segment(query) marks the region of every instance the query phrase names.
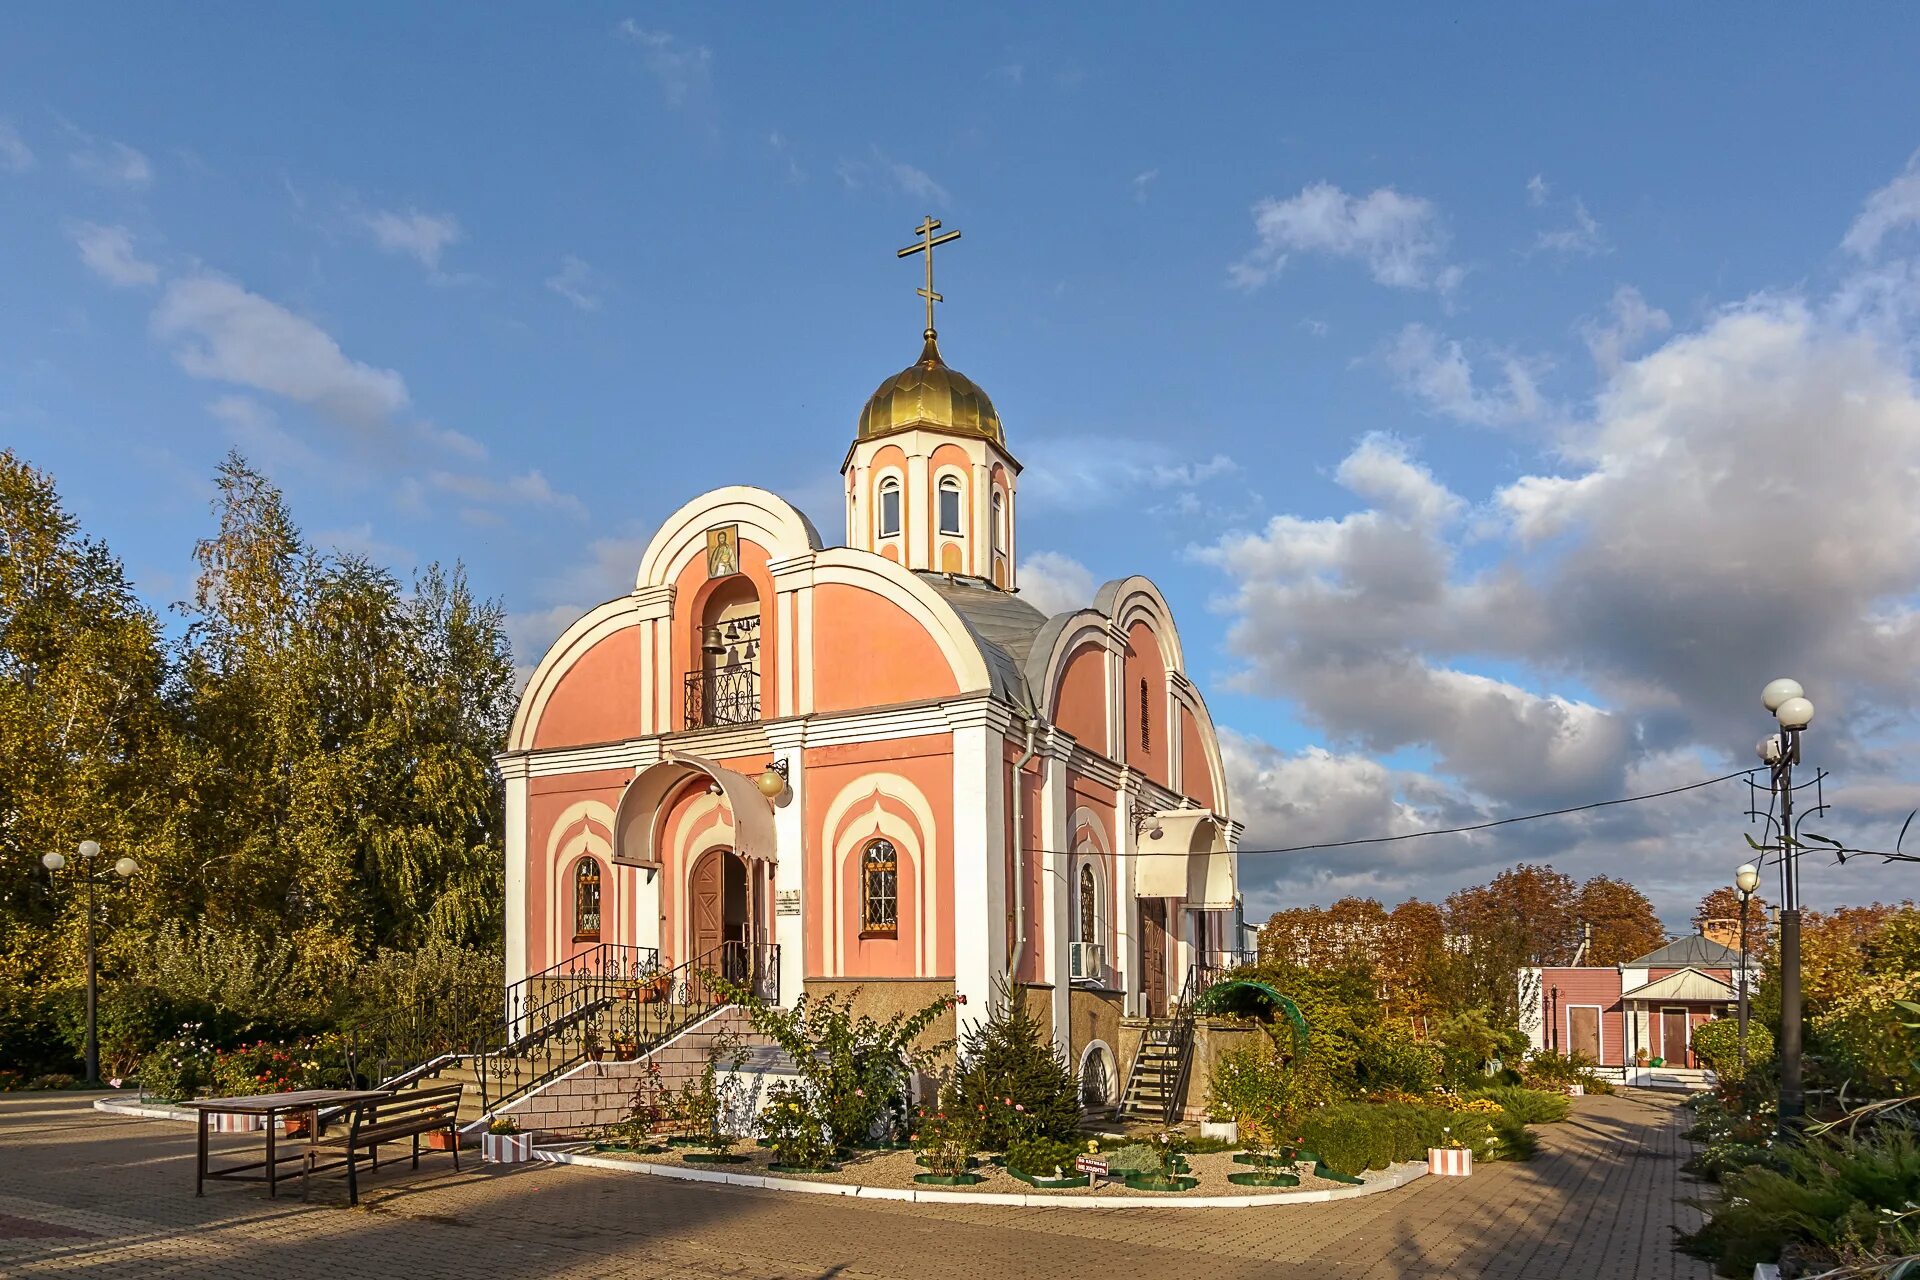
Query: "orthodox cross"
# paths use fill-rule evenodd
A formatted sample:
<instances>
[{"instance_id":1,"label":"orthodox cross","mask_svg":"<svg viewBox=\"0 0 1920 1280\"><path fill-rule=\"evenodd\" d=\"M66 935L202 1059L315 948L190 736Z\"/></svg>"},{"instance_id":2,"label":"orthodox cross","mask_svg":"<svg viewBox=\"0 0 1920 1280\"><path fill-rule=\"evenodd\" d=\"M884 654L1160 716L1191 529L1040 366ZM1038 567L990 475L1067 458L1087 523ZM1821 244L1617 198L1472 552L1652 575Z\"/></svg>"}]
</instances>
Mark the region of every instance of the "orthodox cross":
<instances>
[{"instance_id":1,"label":"orthodox cross","mask_svg":"<svg viewBox=\"0 0 1920 1280\"><path fill-rule=\"evenodd\" d=\"M933 289L933 247L960 239L961 232L956 230L937 236L933 234L943 225L929 214L915 232L922 237L920 242L897 251L897 257L903 258L916 253L925 253L926 282L924 287L916 291L926 302L926 337L934 337L934 304L944 299Z\"/></svg>"}]
</instances>

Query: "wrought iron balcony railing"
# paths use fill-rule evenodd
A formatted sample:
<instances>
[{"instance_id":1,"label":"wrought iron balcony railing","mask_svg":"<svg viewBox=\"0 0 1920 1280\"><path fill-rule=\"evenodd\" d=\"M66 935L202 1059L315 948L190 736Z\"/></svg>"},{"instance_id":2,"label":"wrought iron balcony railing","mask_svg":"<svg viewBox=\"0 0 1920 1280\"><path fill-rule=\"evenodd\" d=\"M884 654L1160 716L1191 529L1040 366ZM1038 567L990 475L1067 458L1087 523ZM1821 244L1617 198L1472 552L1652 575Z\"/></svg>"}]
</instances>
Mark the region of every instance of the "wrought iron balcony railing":
<instances>
[{"instance_id":1,"label":"wrought iron balcony railing","mask_svg":"<svg viewBox=\"0 0 1920 1280\"><path fill-rule=\"evenodd\" d=\"M760 719L760 698L757 673L751 665L742 663L716 667L707 671L690 672L685 678L685 724L688 729L750 723Z\"/></svg>"}]
</instances>

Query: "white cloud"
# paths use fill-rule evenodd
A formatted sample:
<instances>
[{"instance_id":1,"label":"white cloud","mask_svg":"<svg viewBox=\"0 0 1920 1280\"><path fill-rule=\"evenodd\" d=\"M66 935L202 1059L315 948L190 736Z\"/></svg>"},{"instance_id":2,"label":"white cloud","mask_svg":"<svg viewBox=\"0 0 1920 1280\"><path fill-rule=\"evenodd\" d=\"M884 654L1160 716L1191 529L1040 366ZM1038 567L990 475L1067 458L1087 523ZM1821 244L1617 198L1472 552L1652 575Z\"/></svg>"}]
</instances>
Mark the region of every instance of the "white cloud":
<instances>
[{"instance_id":1,"label":"white cloud","mask_svg":"<svg viewBox=\"0 0 1920 1280\"><path fill-rule=\"evenodd\" d=\"M159 278L158 267L140 259L134 252L131 232L123 226L109 226L92 223L81 223L71 229L70 234L86 267L110 283L124 287L156 284Z\"/></svg>"},{"instance_id":2,"label":"white cloud","mask_svg":"<svg viewBox=\"0 0 1920 1280\"><path fill-rule=\"evenodd\" d=\"M1021 598L1049 616L1088 606L1092 603L1096 588L1091 572L1083 565L1065 554L1047 551L1034 554L1020 561L1016 577Z\"/></svg>"},{"instance_id":3,"label":"white cloud","mask_svg":"<svg viewBox=\"0 0 1920 1280\"><path fill-rule=\"evenodd\" d=\"M1481 385L1460 341L1444 338L1418 322L1405 326L1382 354L1382 360L1401 388L1433 411L1466 423L1485 426L1501 426L1536 420L1548 410L1538 384L1541 365L1510 352L1495 352L1490 355L1500 371L1492 388Z\"/></svg>"},{"instance_id":4,"label":"white cloud","mask_svg":"<svg viewBox=\"0 0 1920 1280\"><path fill-rule=\"evenodd\" d=\"M641 47L646 68L658 85L668 105L675 108L686 106L692 99L706 95L711 83L712 53L706 46L688 44L671 33L644 28L630 18L621 21L616 28L617 34Z\"/></svg>"},{"instance_id":5,"label":"white cloud","mask_svg":"<svg viewBox=\"0 0 1920 1280\"><path fill-rule=\"evenodd\" d=\"M1871 194L1842 240L1842 247L1856 256L1867 258L1876 255L1885 236L1920 223L1920 152L1915 152L1908 160L1904 170L1887 184Z\"/></svg>"},{"instance_id":6,"label":"white cloud","mask_svg":"<svg viewBox=\"0 0 1920 1280\"><path fill-rule=\"evenodd\" d=\"M1609 306L1609 323L1586 322L1581 327L1581 332L1596 364L1603 373L1610 374L1619 367L1625 355L1634 350L1647 338L1666 333L1671 327L1671 319L1665 311L1650 305L1635 287L1623 285L1616 289Z\"/></svg>"},{"instance_id":7,"label":"white cloud","mask_svg":"<svg viewBox=\"0 0 1920 1280\"><path fill-rule=\"evenodd\" d=\"M1360 197L1352 196L1328 182L1312 183L1290 199L1266 198L1257 203L1253 212L1257 245L1229 270L1231 282L1244 289L1258 288L1278 275L1295 252L1363 262L1376 283L1393 287L1449 291L1461 281L1463 270L1445 263L1447 238L1436 207L1426 198L1404 195L1387 186Z\"/></svg>"},{"instance_id":8,"label":"white cloud","mask_svg":"<svg viewBox=\"0 0 1920 1280\"><path fill-rule=\"evenodd\" d=\"M408 405L408 392L400 374L348 358L334 339L318 325L220 276L201 274L173 280L165 290L150 322L157 337L172 344L175 361L190 375L253 388L305 404L334 419L364 429L383 425Z\"/></svg>"},{"instance_id":9,"label":"white cloud","mask_svg":"<svg viewBox=\"0 0 1920 1280\"><path fill-rule=\"evenodd\" d=\"M153 171L149 159L141 152L122 142L109 140L97 143L89 138L84 146L68 155L70 166L80 176L102 185L138 188L146 187L152 181Z\"/></svg>"},{"instance_id":10,"label":"white cloud","mask_svg":"<svg viewBox=\"0 0 1920 1280\"><path fill-rule=\"evenodd\" d=\"M1022 477L1023 500L1072 510L1107 505L1129 493L1140 492L1163 499L1171 499L1180 492L1197 490L1238 471L1238 464L1225 454L1215 453L1204 459L1187 459L1161 443L1104 437L1061 436L1038 439L1025 448L1029 463Z\"/></svg>"},{"instance_id":11,"label":"white cloud","mask_svg":"<svg viewBox=\"0 0 1920 1280\"><path fill-rule=\"evenodd\" d=\"M501 480L471 474L431 471L425 479L431 488L466 499L475 514L487 514L498 506L519 505L553 509L581 519L586 518L587 508L576 496L555 490L542 472L537 469Z\"/></svg>"},{"instance_id":12,"label":"white cloud","mask_svg":"<svg viewBox=\"0 0 1920 1280\"><path fill-rule=\"evenodd\" d=\"M1588 211L1582 200L1574 199L1572 208L1573 226L1541 232L1536 235L1533 247L1536 251L1557 253L1567 255L1595 256L1608 251L1609 246L1599 224Z\"/></svg>"},{"instance_id":13,"label":"white cloud","mask_svg":"<svg viewBox=\"0 0 1920 1280\"><path fill-rule=\"evenodd\" d=\"M31 169L36 164L36 156L12 124L0 118L0 171L18 173Z\"/></svg>"},{"instance_id":14,"label":"white cloud","mask_svg":"<svg viewBox=\"0 0 1920 1280\"><path fill-rule=\"evenodd\" d=\"M1496 487L1484 508L1504 517L1496 528L1459 518L1473 508L1387 436L1363 439L1335 474L1363 503L1349 514L1312 521L1285 515L1195 551L1228 578L1229 647L1242 658L1241 687L1291 701L1333 741L1376 751L1431 751L1439 772L1496 808L1616 795L1637 780L1670 784L1656 762L1672 756L1703 772L1726 767L1758 733L1754 691L1779 670L1819 682L1824 762L1849 762L1857 774L1886 769L1870 739L1914 732L1920 709L1911 656L1920 649L1920 398L1903 349L1823 317L1799 299L1767 295L1727 309L1647 354L1612 366L1588 414L1562 426L1556 447L1563 464Z\"/></svg>"},{"instance_id":15,"label":"white cloud","mask_svg":"<svg viewBox=\"0 0 1920 1280\"><path fill-rule=\"evenodd\" d=\"M1535 173L1526 184L1526 191L1529 204L1536 207L1543 206L1546 202L1550 193L1550 186L1542 174Z\"/></svg>"},{"instance_id":16,"label":"white cloud","mask_svg":"<svg viewBox=\"0 0 1920 1280\"><path fill-rule=\"evenodd\" d=\"M360 221L372 234L382 250L412 257L428 269L437 271L444 249L463 238L463 231L456 217L450 214L427 214L415 208L404 213L385 210L362 216Z\"/></svg>"},{"instance_id":17,"label":"white cloud","mask_svg":"<svg viewBox=\"0 0 1920 1280\"><path fill-rule=\"evenodd\" d=\"M546 287L581 310L590 312L600 310L605 281L586 261L569 253L562 256L558 270L544 280Z\"/></svg>"},{"instance_id":18,"label":"white cloud","mask_svg":"<svg viewBox=\"0 0 1920 1280\"><path fill-rule=\"evenodd\" d=\"M1159 170L1155 168L1138 173L1131 181L1130 185L1133 199L1137 203L1145 203L1149 196L1150 189L1159 176Z\"/></svg>"},{"instance_id":19,"label":"white cloud","mask_svg":"<svg viewBox=\"0 0 1920 1280\"><path fill-rule=\"evenodd\" d=\"M952 202L948 190L922 168L892 158L875 146L865 160L843 159L836 166L835 172L849 189L881 189L943 205Z\"/></svg>"}]
</instances>

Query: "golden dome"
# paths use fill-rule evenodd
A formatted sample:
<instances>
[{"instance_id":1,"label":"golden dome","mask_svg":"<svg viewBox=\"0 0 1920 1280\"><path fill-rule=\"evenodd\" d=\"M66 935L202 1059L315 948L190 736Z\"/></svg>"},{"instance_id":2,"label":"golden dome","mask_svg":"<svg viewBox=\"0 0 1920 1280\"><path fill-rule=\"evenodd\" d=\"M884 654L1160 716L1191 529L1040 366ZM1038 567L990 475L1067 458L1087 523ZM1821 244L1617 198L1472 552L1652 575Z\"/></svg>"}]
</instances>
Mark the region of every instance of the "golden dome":
<instances>
[{"instance_id":1,"label":"golden dome","mask_svg":"<svg viewBox=\"0 0 1920 1280\"><path fill-rule=\"evenodd\" d=\"M938 351L934 332L928 329L921 357L914 364L882 383L865 404L858 421L857 438L863 440L913 428L921 428L986 438L1004 450L1006 446L1000 418L986 394L969 379L945 365Z\"/></svg>"}]
</instances>

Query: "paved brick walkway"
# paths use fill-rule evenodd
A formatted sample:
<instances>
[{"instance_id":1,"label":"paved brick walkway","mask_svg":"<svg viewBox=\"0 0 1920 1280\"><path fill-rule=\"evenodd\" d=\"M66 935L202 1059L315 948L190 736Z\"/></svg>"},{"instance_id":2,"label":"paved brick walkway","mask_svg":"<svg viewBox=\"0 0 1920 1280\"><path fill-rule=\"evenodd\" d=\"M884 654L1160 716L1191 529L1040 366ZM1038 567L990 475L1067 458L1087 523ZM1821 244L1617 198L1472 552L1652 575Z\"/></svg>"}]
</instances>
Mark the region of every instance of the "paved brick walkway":
<instances>
[{"instance_id":1,"label":"paved brick walkway","mask_svg":"<svg viewBox=\"0 0 1920 1280\"><path fill-rule=\"evenodd\" d=\"M339 1180L316 1181L315 1204L266 1199L264 1188L216 1184L203 1200L192 1197L192 1135L180 1124L102 1116L72 1095L0 1095L0 1276L201 1277L407 1280L558 1277L954 1278L1047 1276L1208 1278L1292 1276L1376 1280L1392 1277L1618 1277L1622 1280L1707 1280L1708 1270L1672 1252L1673 1226L1695 1224L1676 1198L1694 1191L1677 1167L1687 1152L1671 1097L1636 1095L1581 1100L1568 1123L1541 1128L1542 1153L1526 1165L1486 1165L1468 1180L1425 1178L1402 1190L1331 1204L1237 1210L1040 1210L870 1202L688 1184L586 1169L544 1166L453 1173L445 1156L372 1179L359 1210L346 1210Z\"/></svg>"}]
</instances>

